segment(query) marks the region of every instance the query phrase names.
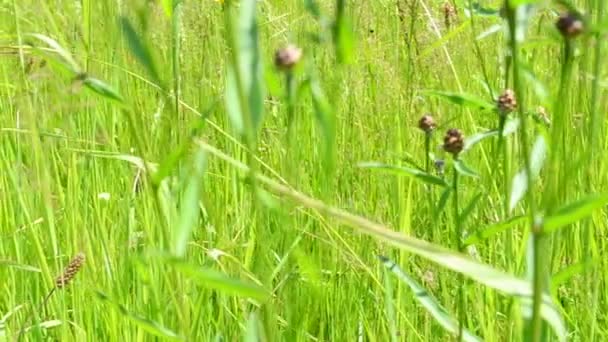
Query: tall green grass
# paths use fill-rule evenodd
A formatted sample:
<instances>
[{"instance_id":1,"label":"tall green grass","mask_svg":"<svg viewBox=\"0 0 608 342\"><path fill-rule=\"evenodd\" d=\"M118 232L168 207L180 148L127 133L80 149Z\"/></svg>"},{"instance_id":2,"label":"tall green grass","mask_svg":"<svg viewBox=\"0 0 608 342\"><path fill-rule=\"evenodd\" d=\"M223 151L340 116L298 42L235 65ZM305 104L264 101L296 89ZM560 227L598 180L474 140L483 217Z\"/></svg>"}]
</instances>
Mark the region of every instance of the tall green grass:
<instances>
[{"instance_id":1,"label":"tall green grass","mask_svg":"<svg viewBox=\"0 0 608 342\"><path fill-rule=\"evenodd\" d=\"M600 341L605 339L606 277L604 258L608 194L606 171L606 40L608 19L604 2L470 1L283 2L279 1L11 1L0 3L0 251L0 340L189 340L314 341L565 340ZM564 38L556 26L560 12L580 13L581 35ZM275 52L292 44L302 49L302 58L292 67L276 68ZM425 132L419 129L419 119L428 113L437 124ZM444 135L452 127L464 132L464 140L453 141ZM87 258L80 268L67 265L80 252ZM513 95L517 104L507 110L499 102Z\"/></svg>"}]
</instances>

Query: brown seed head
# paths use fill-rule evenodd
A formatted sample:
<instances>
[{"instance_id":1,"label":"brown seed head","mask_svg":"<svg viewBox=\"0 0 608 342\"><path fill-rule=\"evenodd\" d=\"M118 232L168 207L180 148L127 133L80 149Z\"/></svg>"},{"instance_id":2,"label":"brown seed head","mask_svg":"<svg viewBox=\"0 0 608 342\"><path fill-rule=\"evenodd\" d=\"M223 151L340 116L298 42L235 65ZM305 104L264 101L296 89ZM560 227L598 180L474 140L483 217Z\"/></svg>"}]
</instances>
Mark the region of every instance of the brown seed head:
<instances>
[{"instance_id":1,"label":"brown seed head","mask_svg":"<svg viewBox=\"0 0 608 342\"><path fill-rule=\"evenodd\" d=\"M456 156L463 150L464 144L464 136L460 130L455 128L453 128L448 130L444 138L444 144L443 146L444 150Z\"/></svg>"},{"instance_id":2,"label":"brown seed head","mask_svg":"<svg viewBox=\"0 0 608 342\"><path fill-rule=\"evenodd\" d=\"M280 69L285 70L289 70L293 68L298 62L302 56L302 50L294 45L291 44L279 50L275 54L275 65Z\"/></svg>"},{"instance_id":3,"label":"brown seed head","mask_svg":"<svg viewBox=\"0 0 608 342\"><path fill-rule=\"evenodd\" d=\"M418 127L426 133L430 133L431 132L436 128L436 124L433 118L430 114L424 114L420 119L418 123Z\"/></svg>"},{"instance_id":4,"label":"brown seed head","mask_svg":"<svg viewBox=\"0 0 608 342\"><path fill-rule=\"evenodd\" d=\"M584 30L584 24L581 18L578 14L571 12L566 12L561 14L557 21L555 25L565 39L571 39L576 37L581 34Z\"/></svg>"},{"instance_id":5,"label":"brown seed head","mask_svg":"<svg viewBox=\"0 0 608 342\"><path fill-rule=\"evenodd\" d=\"M445 1L442 7L444 18L445 25L448 29L454 21L455 22L457 16L457 12L455 7L449 1Z\"/></svg>"},{"instance_id":6,"label":"brown seed head","mask_svg":"<svg viewBox=\"0 0 608 342\"><path fill-rule=\"evenodd\" d=\"M85 260L85 256L81 251L73 258L60 276L56 278L55 283L57 288L60 289L66 287L74 277L79 271L83 265Z\"/></svg>"},{"instance_id":7,"label":"brown seed head","mask_svg":"<svg viewBox=\"0 0 608 342\"><path fill-rule=\"evenodd\" d=\"M508 114L516 109L517 105L517 102L515 97L515 93L510 89L506 89L499 97L497 101L497 106L501 114L504 115Z\"/></svg>"}]
</instances>

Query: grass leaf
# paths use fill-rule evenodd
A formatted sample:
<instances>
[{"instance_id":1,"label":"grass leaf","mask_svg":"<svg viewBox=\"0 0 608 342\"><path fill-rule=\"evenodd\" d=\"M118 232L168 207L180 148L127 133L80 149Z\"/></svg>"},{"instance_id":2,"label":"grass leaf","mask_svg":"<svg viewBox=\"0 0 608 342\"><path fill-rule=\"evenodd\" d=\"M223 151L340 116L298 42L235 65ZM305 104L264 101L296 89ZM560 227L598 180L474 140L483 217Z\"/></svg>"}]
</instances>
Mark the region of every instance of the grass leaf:
<instances>
[{"instance_id":1,"label":"grass leaf","mask_svg":"<svg viewBox=\"0 0 608 342\"><path fill-rule=\"evenodd\" d=\"M497 136L499 134L498 130L490 130L490 131L479 133L477 133L465 139L462 153L464 153L469 150L475 145L483 140L493 136Z\"/></svg>"},{"instance_id":2,"label":"grass leaf","mask_svg":"<svg viewBox=\"0 0 608 342\"><path fill-rule=\"evenodd\" d=\"M594 211L605 206L608 202L608 194L594 194L587 196L561 208L551 215L545 218L543 226L544 232L549 233L578 221L590 215Z\"/></svg>"},{"instance_id":3,"label":"grass leaf","mask_svg":"<svg viewBox=\"0 0 608 342\"><path fill-rule=\"evenodd\" d=\"M494 110L496 107L496 105L481 98L471 94L465 93L460 93L445 91L428 90L430 91L423 91L423 93L444 98L455 104L471 108L477 110Z\"/></svg>"},{"instance_id":4,"label":"grass leaf","mask_svg":"<svg viewBox=\"0 0 608 342\"><path fill-rule=\"evenodd\" d=\"M199 205L202 185L202 181L206 166L206 157L205 153L201 148L194 153L192 166L185 191L181 200L178 217L178 224L174 232L174 254L178 257L184 257L186 252L186 248L190 238L192 231L198 224L200 209Z\"/></svg>"},{"instance_id":5,"label":"grass leaf","mask_svg":"<svg viewBox=\"0 0 608 342\"><path fill-rule=\"evenodd\" d=\"M326 171L328 174L332 172L334 168L335 156L335 119L333 110L322 89L320 84L317 79L312 79L310 83L310 90L316 119L321 129L323 137L323 147L324 163Z\"/></svg>"},{"instance_id":6,"label":"grass leaf","mask_svg":"<svg viewBox=\"0 0 608 342\"><path fill-rule=\"evenodd\" d=\"M467 246L477 244L499 233L510 229L514 226L525 221L526 217L522 215L509 218L505 220L488 226L480 229L475 232L467 237L463 243Z\"/></svg>"},{"instance_id":7,"label":"grass leaf","mask_svg":"<svg viewBox=\"0 0 608 342\"><path fill-rule=\"evenodd\" d=\"M85 86L94 92L108 99L120 102L124 101L123 97L118 93L118 91L108 84L98 79L90 77L86 77L83 82Z\"/></svg>"},{"instance_id":8,"label":"grass leaf","mask_svg":"<svg viewBox=\"0 0 608 342\"><path fill-rule=\"evenodd\" d=\"M136 31L127 17L121 16L119 20L120 26L131 52L152 78L154 83L164 89L165 89L164 83L162 82L152 54L147 44Z\"/></svg>"},{"instance_id":9,"label":"grass leaf","mask_svg":"<svg viewBox=\"0 0 608 342\"><path fill-rule=\"evenodd\" d=\"M409 286L413 293L415 298L431 315L444 329L454 335L458 335L458 321L448 313L446 309L423 287L417 282L403 271L398 265L389 259L383 256L379 256L380 259L385 267L394 274L396 277ZM463 329L463 341L478 342L483 341L479 338L466 329Z\"/></svg>"},{"instance_id":10,"label":"grass leaf","mask_svg":"<svg viewBox=\"0 0 608 342\"><path fill-rule=\"evenodd\" d=\"M237 36L238 50L239 72L248 103L253 129L257 131L263 121L264 111L263 101L265 96L264 75L264 71L259 43L259 37L256 13L257 0L244 0L239 3L240 9Z\"/></svg>"},{"instance_id":11,"label":"grass leaf","mask_svg":"<svg viewBox=\"0 0 608 342\"><path fill-rule=\"evenodd\" d=\"M464 176L466 176L474 178L479 178L479 174L466 165L462 159L456 159L454 163L455 168L458 173Z\"/></svg>"},{"instance_id":12,"label":"grass leaf","mask_svg":"<svg viewBox=\"0 0 608 342\"><path fill-rule=\"evenodd\" d=\"M226 294L242 297L255 299L259 301L264 301L269 297L269 293L261 286L230 277L225 274L210 268L204 268L197 265L190 264L185 262L180 259L170 258L163 258L170 263L175 269L191 280L199 285L207 288L214 289Z\"/></svg>"},{"instance_id":13,"label":"grass leaf","mask_svg":"<svg viewBox=\"0 0 608 342\"><path fill-rule=\"evenodd\" d=\"M371 169L375 169L389 172L395 174L412 176L421 181L425 183L434 185L447 186L446 181L441 178L427 173L421 170L405 167L398 166L394 166L377 162L363 162L358 164L358 167Z\"/></svg>"},{"instance_id":14,"label":"grass leaf","mask_svg":"<svg viewBox=\"0 0 608 342\"><path fill-rule=\"evenodd\" d=\"M141 328L147 332L153 335L173 340L183 340L183 338L173 331L165 327L159 323L150 319L141 316L128 310L125 306L111 299L105 294L100 291L96 291L97 298L110 305L116 308L122 315Z\"/></svg>"}]
</instances>

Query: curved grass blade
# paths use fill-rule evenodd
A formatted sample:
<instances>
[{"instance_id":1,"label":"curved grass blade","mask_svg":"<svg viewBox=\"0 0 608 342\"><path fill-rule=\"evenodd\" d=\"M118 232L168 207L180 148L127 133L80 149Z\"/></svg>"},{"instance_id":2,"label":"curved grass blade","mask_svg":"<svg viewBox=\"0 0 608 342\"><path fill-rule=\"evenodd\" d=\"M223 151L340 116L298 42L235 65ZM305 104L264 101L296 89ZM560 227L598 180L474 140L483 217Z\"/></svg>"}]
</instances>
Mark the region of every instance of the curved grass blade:
<instances>
[{"instance_id":1,"label":"curved grass blade","mask_svg":"<svg viewBox=\"0 0 608 342\"><path fill-rule=\"evenodd\" d=\"M474 233L467 237L464 242L465 246L477 244L499 233L510 229L514 226L520 223L525 221L526 217L522 215L510 218L504 221L499 222L478 230Z\"/></svg>"},{"instance_id":2,"label":"curved grass blade","mask_svg":"<svg viewBox=\"0 0 608 342\"><path fill-rule=\"evenodd\" d=\"M108 84L98 79L90 77L86 77L83 82L85 86L94 92L108 99L120 102L124 101L123 97L118 93L118 91Z\"/></svg>"},{"instance_id":3,"label":"curved grass blade","mask_svg":"<svg viewBox=\"0 0 608 342\"><path fill-rule=\"evenodd\" d=\"M191 280L201 286L212 289L231 295L247 298L251 298L262 302L266 300L270 295L268 291L259 285L237 279L229 276L223 273L210 268L206 268L196 265L188 263L180 259L170 257L160 256L162 260L167 262L178 271Z\"/></svg>"},{"instance_id":4,"label":"curved grass blade","mask_svg":"<svg viewBox=\"0 0 608 342\"><path fill-rule=\"evenodd\" d=\"M443 191L440 198L434 211L434 220L437 220L445 208L451 194L452 188L446 186Z\"/></svg>"},{"instance_id":5,"label":"curved grass blade","mask_svg":"<svg viewBox=\"0 0 608 342\"><path fill-rule=\"evenodd\" d=\"M403 271L398 265L386 257L380 255L379 258L385 267L394 274L399 279L408 285L414 294L415 299L421 304L442 327L453 335L458 335L458 321L452 317L442 305L438 303L436 299L423 287L417 282ZM463 329L463 337L464 341L475 342L479 342L483 340L466 329Z\"/></svg>"},{"instance_id":6,"label":"curved grass blade","mask_svg":"<svg viewBox=\"0 0 608 342\"><path fill-rule=\"evenodd\" d=\"M590 215L594 211L605 206L608 202L608 194L593 194L585 197L563 207L553 214L545 218L543 226L544 232L549 233L558 229L576 222Z\"/></svg>"},{"instance_id":7,"label":"curved grass blade","mask_svg":"<svg viewBox=\"0 0 608 342\"><path fill-rule=\"evenodd\" d=\"M191 171L186 188L180 203L178 218L178 223L174 230L174 254L178 257L184 257L186 253L186 249L193 229L198 223L200 211L199 205L201 193L203 176L206 168L206 154L204 150L198 149L194 156Z\"/></svg>"},{"instance_id":8,"label":"curved grass blade","mask_svg":"<svg viewBox=\"0 0 608 342\"><path fill-rule=\"evenodd\" d=\"M562 269L552 276L551 283L552 292L555 296L559 287L563 284L567 282L573 277L577 275L581 274L599 264L600 260L598 259L590 259L588 260L584 260L568 266Z\"/></svg>"},{"instance_id":9,"label":"curved grass blade","mask_svg":"<svg viewBox=\"0 0 608 342\"><path fill-rule=\"evenodd\" d=\"M335 160L335 116L332 108L321 87L320 83L316 78L312 78L309 85L316 119L321 129L323 136L323 145L324 163L326 171L329 175L333 171Z\"/></svg>"},{"instance_id":10,"label":"curved grass blade","mask_svg":"<svg viewBox=\"0 0 608 342\"><path fill-rule=\"evenodd\" d=\"M9 260L0 260L0 266L12 267L13 268L25 271L31 272L35 272L40 273L41 271L40 269L33 266L22 264Z\"/></svg>"},{"instance_id":11,"label":"curved grass blade","mask_svg":"<svg viewBox=\"0 0 608 342\"><path fill-rule=\"evenodd\" d=\"M121 16L119 22L123 33L130 49L132 53L143 67L144 67L154 82L163 89L167 89L162 82L157 68L151 52L147 44L141 38L136 31L127 17Z\"/></svg>"},{"instance_id":12,"label":"curved grass blade","mask_svg":"<svg viewBox=\"0 0 608 342\"><path fill-rule=\"evenodd\" d=\"M68 67L74 74L78 74L82 73L82 70L69 51L61 46L57 41L47 36L40 34L35 33L29 35L40 40L45 43L60 56Z\"/></svg>"},{"instance_id":13,"label":"curved grass blade","mask_svg":"<svg viewBox=\"0 0 608 342\"><path fill-rule=\"evenodd\" d=\"M463 150L460 154L464 153L469 150L475 145L485 139L490 137L499 135L499 134L498 130L493 130L489 131L475 134L465 139Z\"/></svg>"},{"instance_id":14,"label":"curved grass blade","mask_svg":"<svg viewBox=\"0 0 608 342\"><path fill-rule=\"evenodd\" d=\"M454 163L454 165L458 173L464 176L466 176L474 178L479 178L479 176L477 172L473 170L465 164L463 160L459 159L457 159Z\"/></svg>"},{"instance_id":15,"label":"curved grass blade","mask_svg":"<svg viewBox=\"0 0 608 342\"><path fill-rule=\"evenodd\" d=\"M157 322L141 316L138 314L129 311L126 307L119 303L112 300L105 294L100 291L95 291L97 295L97 298L119 310L122 315L150 334L161 337L173 340L185 340L181 336Z\"/></svg>"},{"instance_id":16,"label":"curved grass blade","mask_svg":"<svg viewBox=\"0 0 608 342\"><path fill-rule=\"evenodd\" d=\"M421 170L406 167L396 166L375 162L363 162L358 164L358 167L372 169L376 169L386 171L395 174L412 176L424 182L424 183L443 186L448 186L447 182L441 178L427 173Z\"/></svg>"},{"instance_id":17,"label":"curved grass blade","mask_svg":"<svg viewBox=\"0 0 608 342\"><path fill-rule=\"evenodd\" d=\"M236 39L237 39L238 49L237 55L238 59L238 70L234 70L239 73L247 101L251 119L252 129L256 132L261 125L264 115L264 105L263 103L265 95L264 78L264 71L259 43L257 17L256 14L257 0L242 0L239 4L240 9Z\"/></svg>"},{"instance_id":18,"label":"curved grass blade","mask_svg":"<svg viewBox=\"0 0 608 342\"><path fill-rule=\"evenodd\" d=\"M546 152L547 148L545 139L543 135L538 135L532 148L530 155L530 169L532 181L535 181L540 173L543 164L546 158ZM523 199L528 189L528 182L526 172L525 170L521 170L513 177L509 203L509 211L512 211L522 198Z\"/></svg>"},{"instance_id":19,"label":"curved grass blade","mask_svg":"<svg viewBox=\"0 0 608 342\"><path fill-rule=\"evenodd\" d=\"M496 105L472 94L451 92L445 91L438 91L430 90L428 91L424 91L423 93L444 98L455 104L468 107L473 109L480 110L494 110L496 107Z\"/></svg>"}]
</instances>

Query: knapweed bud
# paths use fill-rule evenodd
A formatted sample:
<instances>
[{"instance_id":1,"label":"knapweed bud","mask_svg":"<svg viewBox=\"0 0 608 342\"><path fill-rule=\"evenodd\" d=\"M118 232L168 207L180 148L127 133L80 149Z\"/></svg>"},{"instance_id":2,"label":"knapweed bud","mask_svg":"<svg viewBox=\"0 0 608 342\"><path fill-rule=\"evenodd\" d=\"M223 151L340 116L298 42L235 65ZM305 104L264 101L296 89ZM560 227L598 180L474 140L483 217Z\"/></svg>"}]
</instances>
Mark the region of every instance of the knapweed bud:
<instances>
[{"instance_id":1,"label":"knapweed bud","mask_svg":"<svg viewBox=\"0 0 608 342\"><path fill-rule=\"evenodd\" d=\"M432 132L436 127L436 124L433 118L430 114L424 114L420 119L418 123L418 127L427 134Z\"/></svg>"},{"instance_id":2,"label":"knapweed bud","mask_svg":"<svg viewBox=\"0 0 608 342\"><path fill-rule=\"evenodd\" d=\"M510 89L506 89L498 98L497 103L498 111L503 115L509 114L517 108L517 102L515 97L515 93Z\"/></svg>"},{"instance_id":3,"label":"knapweed bud","mask_svg":"<svg viewBox=\"0 0 608 342\"><path fill-rule=\"evenodd\" d=\"M446 152L451 153L455 157L463 150L464 144L464 135L459 129L453 128L448 130L444 138L444 142L443 147Z\"/></svg>"},{"instance_id":4,"label":"knapweed bud","mask_svg":"<svg viewBox=\"0 0 608 342\"><path fill-rule=\"evenodd\" d=\"M564 38L571 39L576 37L581 34L584 30L584 24L581 18L577 13L571 12L566 12L561 14L556 23L556 26Z\"/></svg>"},{"instance_id":5,"label":"knapweed bud","mask_svg":"<svg viewBox=\"0 0 608 342\"><path fill-rule=\"evenodd\" d=\"M302 56L302 50L294 45L291 44L279 50L275 54L275 64L277 68L284 70L290 70L298 63Z\"/></svg>"}]
</instances>

